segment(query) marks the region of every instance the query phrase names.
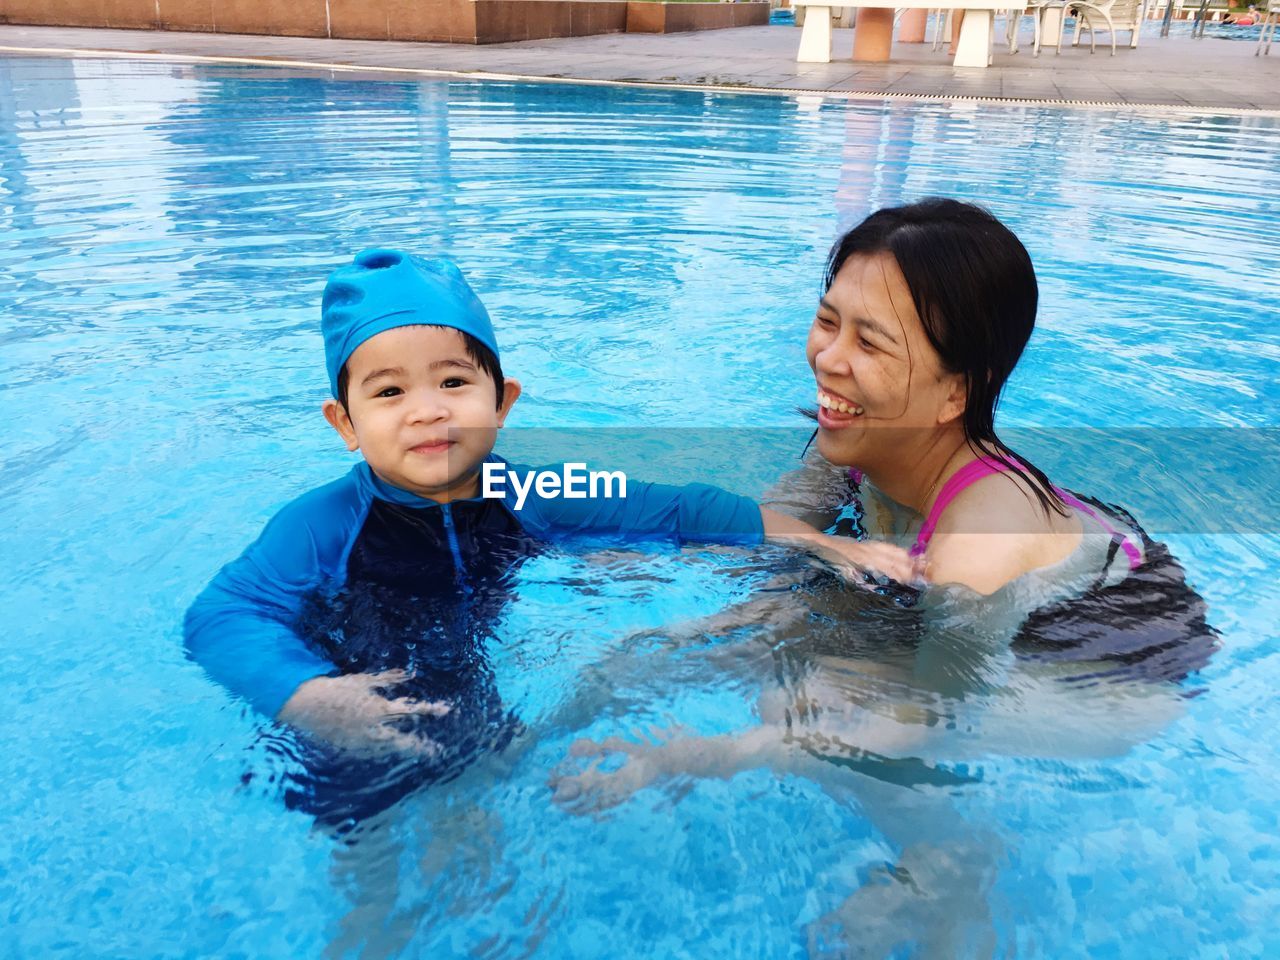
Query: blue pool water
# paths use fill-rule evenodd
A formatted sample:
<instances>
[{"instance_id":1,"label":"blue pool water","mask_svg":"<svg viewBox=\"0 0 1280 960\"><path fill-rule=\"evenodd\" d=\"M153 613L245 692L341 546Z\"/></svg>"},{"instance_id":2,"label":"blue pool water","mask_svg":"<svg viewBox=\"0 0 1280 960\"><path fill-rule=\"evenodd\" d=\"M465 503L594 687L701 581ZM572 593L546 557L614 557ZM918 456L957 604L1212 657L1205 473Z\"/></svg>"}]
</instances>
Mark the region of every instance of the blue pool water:
<instances>
[{"instance_id":1,"label":"blue pool water","mask_svg":"<svg viewBox=\"0 0 1280 960\"><path fill-rule=\"evenodd\" d=\"M844 917L844 942L883 956L886 926L912 932L898 954L927 956L949 926L965 933L947 952L1052 957L1270 957L1280 953L1279 536L1267 519L1232 519L1259 460L1222 460L1215 447L1280 426L1280 181L1280 121L1270 118L863 103L578 86L356 80L267 70L85 60L0 59L0 379L7 415L0 492L7 627L1 647L0 886L6 955L32 957L550 956L797 956L841 948L824 921L859 889ZM977 739L965 756L937 758L949 776L912 786L751 770L729 779L664 780L588 816L554 802L548 780L577 738L750 731L768 676L739 675L636 639L747 600L769 563L726 551L552 552L525 567L492 659L502 695L536 735L524 750L408 799L383 831L347 847L285 808L263 726L183 657L180 618L195 594L284 501L346 469L349 459L318 415L326 391L315 315L326 270L374 242L447 252L461 262L498 321L506 368L527 385L513 422L523 427L758 429L794 428L813 391L802 349L827 247L839 230L874 208L933 193L984 202L1025 240L1042 279L1041 323L1002 408L1003 423L1052 438L1085 428L1204 441L1176 464L1195 519L1163 528L1223 643L1176 714L1110 756L1044 754ZM1165 499L1144 473L1065 459L1061 480L1143 511ZM757 495L793 463L794 449L770 445L708 478ZM890 867L910 859L922 884L933 870L953 897L928 905L877 897ZM1018 724L1053 729L1068 717L1026 709ZM604 691L587 711L563 711L585 686Z\"/></svg>"}]
</instances>

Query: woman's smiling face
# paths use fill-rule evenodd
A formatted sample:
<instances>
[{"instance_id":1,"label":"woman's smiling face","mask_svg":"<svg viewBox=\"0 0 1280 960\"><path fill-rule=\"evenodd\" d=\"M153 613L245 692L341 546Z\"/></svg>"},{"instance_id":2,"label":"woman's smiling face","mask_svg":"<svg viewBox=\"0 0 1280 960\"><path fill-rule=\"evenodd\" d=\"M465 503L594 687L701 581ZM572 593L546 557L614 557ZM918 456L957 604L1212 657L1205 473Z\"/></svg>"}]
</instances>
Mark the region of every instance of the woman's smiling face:
<instances>
[{"instance_id":1,"label":"woman's smiling face","mask_svg":"<svg viewBox=\"0 0 1280 960\"><path fill-rule=\"evenodd\" d=\"M819 413L818 451L832 463L870 468L902 454L956 419L964 410L963 377L945 372L936 351L929 342L900 269L891 254L855 255L845 262L820 304L808 337L807 358L816 378Z\"/></svg>"}]
</instances>

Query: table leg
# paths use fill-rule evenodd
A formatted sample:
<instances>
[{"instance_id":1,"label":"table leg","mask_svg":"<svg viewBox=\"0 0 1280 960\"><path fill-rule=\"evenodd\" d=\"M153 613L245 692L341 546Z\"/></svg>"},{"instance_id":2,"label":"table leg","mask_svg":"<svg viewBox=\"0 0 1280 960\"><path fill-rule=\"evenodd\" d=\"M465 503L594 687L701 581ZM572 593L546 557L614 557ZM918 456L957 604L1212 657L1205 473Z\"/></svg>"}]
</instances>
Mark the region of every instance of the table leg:
<instances>
[{"instance_id":1,"label":"table leg","mask_svg":"<svg viewBox=\"0 0 1280 960\"><path fill-rule=\"evenodd\" d=\"M900 19L898 40L902 43L924 43L927 23L928 10L923 8L907 9Z\"/></svg>"},{"instance_id":2,"label":"table leg","mask_svg":"<svg viewBox=\"0 0 1280 960\"><path fill-rule=\"evenodd\" d=\"M991 10L970 10L965 11L960 30L960 34L953 66L958 67L976 67L985 68L989 66L992 14Z\"/></svg>"},{"instance_id":3,"label":"table leg","mask_svg":"<svg viewBox=\"0 0 1280 960\"><path fill-rule=\"evenodd\" d=\"M862 8L857 10L857 14L852 55L852 60L860 62L888 62L891 56L892 40L894 25L894 13L893 9Z\"/></svg>"},{"instance_id":4,"label":"table leg","mask_svg":"<svg viewBox=\"0 0 1280 960\"><path fill-rule=\"evenodd\" d=\"M827 6L806 6L805 19L796 62L827 63L831 62L831 8Z\"/></svg>"}]
</instances>

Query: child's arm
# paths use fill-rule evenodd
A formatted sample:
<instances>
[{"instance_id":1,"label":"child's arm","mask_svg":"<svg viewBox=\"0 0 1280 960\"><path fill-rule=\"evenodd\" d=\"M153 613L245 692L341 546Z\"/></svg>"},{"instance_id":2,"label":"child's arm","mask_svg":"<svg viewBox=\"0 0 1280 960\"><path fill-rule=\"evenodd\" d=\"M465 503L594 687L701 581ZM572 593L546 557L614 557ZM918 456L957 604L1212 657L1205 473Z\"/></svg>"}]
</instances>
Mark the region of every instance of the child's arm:
<instances>
[{"instance_id":1,"label":"child's arm","mask_svg":"<svg viewBox=\"0 0 1280 960\"><path fill-rule=\"evenodd\" d=\"M308 556L306 529L291 522L288 508L270 522L259 539L240 557L223 567L188 610L184 624L187 653L215 680L268 717L274 717L296 689L306 681L331 673L333 665L311 651L295 629L305 595L319 583L321 572L314 556Z\"/></svg>"},{"instance_id":2,"label":"child's arm","mask_svg":"<svg viewBox=\"0 0 1280 960\"><path fill-rule=\"evenodd\" d=\"M821 530L830 526L849 499L849 481L847 468L837 467L812 454L799 467L780 476L762 496L761 502L778 511L805 521Z\"/></svg>"},{"instance_id":3,"label":"child's arm","mask_svg":"<svg viewBox=\"0 0 1280 960\"><path fill-rule=\"evenodd\" d=\"M214 679L266 716L276 718L338 745L348 747L423 747L420 738L408 738L381 723L390 716L411 713L440 714L447 706L386 699L380 689L403 679L391 674L334 676L334 665L311 650L297 630L304 601L336 570L344 551L348 528L357 529L363 513L345 497L343 487L334 485L294 501L272 519L256 542L239 558L224 566L188 610L185 622L186 652Z\"/></svg>"},{"instance_id":4,"label":"child's arm","mask_svg":"<svg viewBox=\"0 0 1280 960\"><path fill-rule=\"evenodd\" d=\"M627 480L626 497L543 498L531 493L517 516L534 532L610 533L641 538L668 536L683 542L702 542L752 545L767 539L802 547L842 566L869 567L906 583L918 578L917 565L902 548L879 542L862 542L827 536L808 524L759 505L755 501L707 484L697 483L680 486ZM524 473L528 468L513 467Z\"/></svg>"},{"instance_id":5,"label":"child's arm","mask_svg":"<svg viewBox=\"0 0 1280 960\"><path fill-rule=\"evenodd\" d=\"M762 543L765 533L761 510L755 501L707 484L693 483L681 486L637 481L627 478L624 496L619 496L616 484L612 496L602 495L573 498L560 496L542 497L531 491L521 510L515 510L513 496L506 499L515 514L531 532L553 535L557 533L587 533L610 534L638 539L670 538L683 542L727 543L748 545ZM527 473L529 468L512 466L514 470Z\"/></svg>"}]
</instances>

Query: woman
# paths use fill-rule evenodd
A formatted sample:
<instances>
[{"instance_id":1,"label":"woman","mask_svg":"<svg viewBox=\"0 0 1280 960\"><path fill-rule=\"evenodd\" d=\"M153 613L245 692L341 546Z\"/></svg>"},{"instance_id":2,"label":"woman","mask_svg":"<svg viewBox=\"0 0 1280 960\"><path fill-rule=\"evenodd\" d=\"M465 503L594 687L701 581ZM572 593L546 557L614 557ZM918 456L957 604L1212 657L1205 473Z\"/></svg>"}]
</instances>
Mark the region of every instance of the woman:
<instances>
[{"instance_id":1,"label":"woman","mask_svg":"<svg viewBox=\"0 0 1280 960\"><path fill-rule=\"evenodd\" d=\"M1127 514L1065 492L999 439L993 424L998 398L1034 329L1037 281L1027 252L1012 233L984 210L951 200L930 200L873 214L835 244L805 350L816 381L816 447L823 460L784 480L775 504L837 534L898 538L925 558L928 580L921 592L880 587L881 597L802 571L738 609L663 640L682 649L670 674L653 657L625 650L593 673L611 687L651 712L680 677L704 690L758 689L757 725L717 735L671 731L654 743L578 740L552 783L558 803L584 813L624 801L641 788L668 781L683 791L691 778L726 778L761 767L813 780L840 802L855 804L899 852L891 869L856 886L845 900L810 926L811 946L881 957L909 947L925 956L968 955L995 937L988 894L1009 853L996 825L972 825L953 803L991 756L1087 758L1124 753L1168 724L1182 709L1186 692L1177 681L1204 664L1216 643L1203 606L1166 548L1149 540Z\"/></svg>"},{"instance_id":2,"label":"woman","mask_svg":"<svg viewBox=\"0 0 1280 960\"><path fill-rule=\"evenodd\" d=\"M1124 523L1054 487L1043 473L999 441L994 428L994 414L1001 391L1032 333L1038 298L1035 274L1026 249L1006 227L984 210L952 200L937 199L877 212L840 239L829 258L826 287L808 336L807 356L817 382L817 449L828 462L852 468L881 494L874 517L887 533L914 534L914 551L925 554L928 579L937 584L960 584L987 596L1024 576L1052 569L1061 581L1085 572L1114 579L1142 564L1141 537Z\"/></svg>"},{"instance_id":3,"label":"woman","mask_svg":"<svg viewBox=\"0 0 1280 960\"><path fill-rule=\"evenodd\" d=\"M799 755L908 756L942 762L994 752L1044 756L1117 753L1162 727L1183 700L1176 682L1203 665L1217 645L1200 597L1187 587L1182 570L1163 545L1152 542L1128 515L1055 487L1042 471L1000 441L993 424L998 399L1033 330L1039 294L1029 254L1011 231L986 211L954 200L934 199L873 214L835 243L805 350L816 381L816 447L827 465L813 465L784 482L777 506L837 533L900 539L925 559L928 583L922 594L886 591L910 616L895 616L836 584L795 583L711 624L699 624L674 643L703 645L709 661L740 665L753 659L721 641L751 624L760 660L769 660L778 685L765 684L758 712L764 725L744 736L680 738L654 749L582 742L575 752L587 755L620 749L633 759L623 775L560 778L560 795L571 802L585 791L612 803L655 778L676 773L724 776L757 765L784 768ZM1074 681L1109 676L1152 683L1097 685L1096 697ZM634 667L653 676L652 663Z\"/></svg>"}]
</instances>

